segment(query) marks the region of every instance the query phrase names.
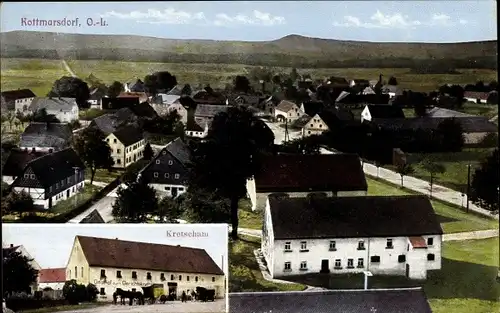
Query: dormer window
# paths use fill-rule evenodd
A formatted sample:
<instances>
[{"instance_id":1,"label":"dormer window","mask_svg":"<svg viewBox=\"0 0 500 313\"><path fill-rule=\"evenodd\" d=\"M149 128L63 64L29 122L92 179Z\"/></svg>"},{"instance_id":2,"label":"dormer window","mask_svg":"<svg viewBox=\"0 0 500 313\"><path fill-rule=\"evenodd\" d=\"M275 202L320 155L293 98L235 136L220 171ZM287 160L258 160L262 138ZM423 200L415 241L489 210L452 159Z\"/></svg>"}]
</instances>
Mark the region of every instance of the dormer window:
<instances>
[{"instance_id":1,"label":"dormer window","mask_svg":"<svg viewBox=\"0 0 500 313\"><path fill-rule=\"evenodd\" d=\"M157 159L156 162L156 164L160 164L160 160Z\"/></svg>"}]
</instances>

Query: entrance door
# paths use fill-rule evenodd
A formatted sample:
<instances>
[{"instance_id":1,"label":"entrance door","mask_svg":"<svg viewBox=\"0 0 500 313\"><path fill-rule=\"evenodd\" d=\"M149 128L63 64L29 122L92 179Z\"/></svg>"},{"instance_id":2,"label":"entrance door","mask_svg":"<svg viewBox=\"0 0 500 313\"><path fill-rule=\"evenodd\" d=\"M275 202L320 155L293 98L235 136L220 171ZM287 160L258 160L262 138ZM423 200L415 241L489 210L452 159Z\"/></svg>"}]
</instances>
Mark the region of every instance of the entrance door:
<instances>
[{"instance_id":1,"label":"entrance door","mask_svg":"<svg viewBox=\"0 0 500 313\"><path fill-rule=\"evenodd\" d=\"M409 277L409 272L410 268L409 264L406 264L406 277Z\"/></svg>"},{"instance_id":2,"label":"entrance door","mask_svg":"<svg viewBox=\"0 0 500 313\"><path fill-rule=\"evenodd\" d=\"M69 188L66 192L66 198L69 198L70 196L70 192Z\"/></svg>"},{"instance_id":3,"label":"entrance door","mask_svg":"<svg viewBox=\"0 0 500 313\"><path fill-rule=\"evenodd\" d=\"M52 197L49 197L49 201L48 205L49 209L52 208Z\"/></svg>"},{"instance_id":4,"label":"entrance door","mask_svg":"<svg viewBox=\"0 0 500 313\"><path fill-rule=\"evenodd\" d=\"M178 188L176 187L172 187L171 192L172 198L175 198L178 194Z\"/></svg>"},{"instance_id":5,"label":"entrance door","mask_svg":"<svg viewBox=\"0 0 500 313\"><path fill-rule=\"evenodd\" d=\"M168 296L170 300L176 300L177 298L177 283L167 283L168 285Z\"/></svg>"},{"instance_id":6,"label":"entrance door","mask_svg":"<svg viewBox=\"0 0 500 313\"><path fill-rule=\"evenodd\" d=\"M322 259L321 265L321 269L320 273L330 273L329 266L329 260L327 259L323 260Z\"/></svg>"}]
</instances>

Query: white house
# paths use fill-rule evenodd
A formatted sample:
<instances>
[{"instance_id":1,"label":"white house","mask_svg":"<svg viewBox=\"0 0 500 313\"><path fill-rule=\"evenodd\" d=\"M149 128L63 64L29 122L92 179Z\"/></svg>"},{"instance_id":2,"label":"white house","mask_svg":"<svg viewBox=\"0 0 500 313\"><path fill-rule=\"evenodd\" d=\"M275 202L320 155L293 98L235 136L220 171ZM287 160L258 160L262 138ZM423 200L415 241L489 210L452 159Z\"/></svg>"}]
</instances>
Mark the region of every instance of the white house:
<instances>
[{"instance_id":1,"label":"white house","mask_svg":"<svg viewBox=\"0 0 500 313\"><path fill-rule=\"evenodd\" d=\"M48 269L41 269L38 274L38 289L43 290L47 288L54 290L62 290L64 286L66 279L66 268L50 268Z\"/></svg>"},{"instance_id":2,"label":"white house","mask_svg":"<svg viewBox=\"0 0 500 313\"><path fill-rule=\"evenodd\" d=\"M48 115L54 115L60 122L64 123L68 123L79 119L79 109L75 98L64 98L44 97L46 98L36 97L31 103L28 110L34 113L42 109L45 109Z\"/></svg>"},{"instance_id":3,"label":"white house","mask_svg":"<svg viewBox=\"0 0 500 313\"><path fill-rule=\"evenodd\" d=\"M486 92L464 91L464 99L467 101L477 103L487 103L488 98L490 93Z\"/></svg>"},{"instance_id":4,"label":"white house","mask_svg":"<svg viewBox=\"0 0 500 313\"><path fill-rule=\"evenodd\" d=\"M422 196L341 197L318 197L294 198L277 195L268 197L264 218L262 244L262 252L266 260L271 277L278 277L316 273L336 273L341 274L371 272L375 275L401 275L413 279L426 279L428 270L441 270L441 256L442 230L429 198Z\"/></svg>"},{"instance_id":5,"label":"white house","mask_svg":"<svg viewBox=\"0 0 500 313\"><path fill-rule=\"evenodd\" d=\"M334 112L324 110L316 114L305 123L301 128L302 136L306 137L314 135L320 135L324 132L330 130L334 126L336 119Z\"/></svg>"},{"instance_id":6,"label":"white house","mask_svg":"<svg viewBox=\"0 0 500 313\"><path fill-rule=\"evenodd\" d=\"M374 118L405 118L404 112L401 107L389 105L375 105L369 104L371 105L366 105L361 114L361 122L365 121L370 121Z\"/></svg>"},{"instance_id":7,"label":"white house","mask_svg":"<svg viewBox=\"0 0 500 313\"><path fill-rule=\"evenodd\" d=\"M247 181L247 192L252 204L252 210L264 210L268 195L274 193L285 193L292 197L303 197L311 193L324 193L330 197L353 196L365 196L367 192L367 182L358 156L354 154L324 154L318 155L285 154L267 156L262 159L261 168L255 176Z\"/></svg>"},{"instance_id":8,"label":"white house","mask_svg":"<svg viewBox=\"0 0 500 313\"><path fill-rule=\"evenodd\" d=\"M70 146L73 135L71 128L67 123L51 123L31 122L21 135L19 146L20 149L33 151L48 152L58 151L66 148Z\"/></svg>"},{"instance_id":9,"label":"white house","mask_svg":"<svg viewBox=\"0 0 500 313\"><path fill-rule=\"evenodd\" d=\"M209 122L207 121L199 123L194 120L195 119L189 119L189 117L186 125L185 128L185 135L189 137L200 138L205 138L208 134L209 126Z\"/></svg>"},{"instance_id":10,"label":"white house","mask_svg":"<svg viewBox=\"0 0 500 313\"><path fill-rule=\"evenodd\" d=\"M277 120L283 122L288 121L286 122L290 123L296 120L303 115L303 114L298 105L292 102L286 100L282 100L275 109L274 112L275 116Z\"/></svg>"},{"instance_id":11,"label":"white house","mask_svg":"<svg viewBox=\"0 0 500 313\"><path fill-rule=\"evenodd\" d=\"M186 108L181 104L178 102L174 102L176 103L169 104L166 110L167 112L167 114L173 111L176 111L179 115L181 117L180 121L185 125L187 124L188 116L188 112Z\"/></svg>"},{"instance_id":12,"label":"white house","mask_svg":"<svg viewBox=\"0 0 500 313\"><path fill-rule=\"evenodd\" d=\"M10 111L13 110L17 112L23 112L27 111L31 103L36 96L30 89L19 89L17 90L13 90L1 92L0 96L0 100L2 104L2 108Z\"/></svg>"},{"instance_id":13,"label":"white house","mask_svg":"<svg viewBox=\"0 0 500 313\"><path fill-rule=\"evenodd\" d=\"M113 167L116 168L125 168L143 158L143 153L145 145L145 140L141 129L133 125L126 125L117 129L106 137L105 140L111 148L111 156L114 162Z\"/></svg>"}]
</instances>

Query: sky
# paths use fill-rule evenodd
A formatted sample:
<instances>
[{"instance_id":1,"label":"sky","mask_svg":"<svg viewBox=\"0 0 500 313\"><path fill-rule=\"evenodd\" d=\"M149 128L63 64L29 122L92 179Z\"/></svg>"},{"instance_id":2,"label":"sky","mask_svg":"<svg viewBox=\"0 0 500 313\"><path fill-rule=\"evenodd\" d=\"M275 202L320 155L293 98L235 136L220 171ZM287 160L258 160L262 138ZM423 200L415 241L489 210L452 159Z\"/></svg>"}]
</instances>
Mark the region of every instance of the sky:
<instances>
[{"instance_id":1,"label":"sky","mask_svg":"<svg viewBox=\"0 0 500 313\"><path fill-rule=\"evenodd\" d=\"M109 224L103 225L79 224L2 224L2 242L4 247L13 244L14 246L23 245L28 252L38 263L43 268L61 268L66 266L76 235L88 236L113 239L118 238L122 240L184 246L205 249L212 258L225 273L227 273L228 253L228 231L227 224L125 224ZM194 231L207 233L206 237L189 238L176 236L172 232L189 232ZM171 235L167 235L169 230Z\"/></svg>"},{"instance_id":2,"label":"sky","mask_svg":"<svg viewBox=\"0 0 500 313\"><path fill-rule=\"evenodd\" d=\"M496 2L491 0L471 1L292 1L266 1L146 2L104 2L52 3L48 2L28 3L2 3L1 8L1 31L24 30L95 34L128 34L177 39L198 39L260 41L275 40L291 34L330 39L383 42L459 42L497 39L497 23ZM65 18L71 20L78 18L78 26L31 26L26 22L34 19L45 20L61 20Z\"/></svg>"}]
</instances>

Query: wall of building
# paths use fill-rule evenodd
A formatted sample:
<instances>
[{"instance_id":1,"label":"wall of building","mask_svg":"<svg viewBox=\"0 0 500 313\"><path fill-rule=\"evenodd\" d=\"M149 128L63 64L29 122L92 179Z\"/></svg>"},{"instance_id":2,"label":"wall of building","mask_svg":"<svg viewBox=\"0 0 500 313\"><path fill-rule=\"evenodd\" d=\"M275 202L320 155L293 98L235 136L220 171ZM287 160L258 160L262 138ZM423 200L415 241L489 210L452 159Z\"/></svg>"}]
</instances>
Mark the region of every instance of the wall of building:
<instances>
[{"instance_id":1,"label":"wall of building","mask_svg":"<svg viewBox=\"0 0 500 313\"><path fill-rule=\"evenodd\" d=\"M46 288L50 288L54 290L62 290L64 286L65 282L51 282L49 283L39 283L38 286L38 290L42 290Z\"/></svg>"},{"instance_id":2,"label":"wall of building","mask_svg":"<svg viewBox=\"0 0 500 313\"><path fill-rule=\"evenodd\" d=\"M23 191L30 195L32 198L36 206L43 206L44 208L48 208L48 200L49 199L45 200L45 189L41 188L18 187L17 187L12 188L15 192L19 192Z\"/></svg>"},{"instance_id":3,"label":"wall of building","mask_svg":"<svg viewBox=\"0 0 500 313\"><path fill-rule=\"evenodd\" d=\"M111 156L114 162L113 168L124 168L125 166L125 154L124 150L125 148L123 144L112 134L109 134L106 140L111 149Z\"/></svg>"},{"instance_id":4,"label":"wall of building","mask_svg":"<svg viewBox=\"0 0 500 313\"><path fill-rule=\"evenodd\" d=\"M489 134L485 132L479 132L477 133L464 133L464 143L467 144L476 144L481 143L481 141Z\"/></svg>"},{"instance_id":5,"label":"wall of building","mask_svg":"<svg viewBox=\"0 0 500 313\"><path fill-rule=\"evenodd\" d=\"M86 259L79 241L75 239L66 268L66 279L69 280L75 279L77 283L87 285L90 280L90 271L88 263Z\"/></svg>"},{"instance_id":6,"label":"wall of building","mask_svg":"<svg viewBox=\"0 0 500 313\"><path fill-rule=\"evenodd\" d=\"M160 184L156 184L150 183L149 186L153 188L159 192L169 197L172 197L172 188L177 188L177 195L181 195L187 191L187 187L183 185L178 185Z\"/></svg>"},{"instance_id":7,"label":"wall of building","mask_svg":"<svg viewBox=\"0 0 500 313\"><path fill-rule=\"evenodd\" d=\"M21 112L27 114L29 110L29 107L34 99L34 97L31 98L19 99L18 98L15 102L15 111L17 112Z\"/></svg>"},{"instance_id":8,"label":"wall of building","mask_svg":"<svg viewBox=\"0 0 500 313\"><path fill-rule=\"evenodd\" d=\"M272 277L274 274L275 265L274 258L274 232L272 223L271 214L269 208L269 203L270 202L266 201L266 208L264 214L263 221L262 234L261 247L262 253L267 263L267 267Z\"/></svg>"},{"instance_id":9,"label":"wall of building","mask_svg":"<svg viewBox=\"0 0 500 313\"><path fill-rule=\"evenodd\" d=\"M142 159L145 145L145 141L143 138L142 140L132 145L125 147L125 167L127 167L132 164L141 159Z\"/></svg>"}]
</instances>

